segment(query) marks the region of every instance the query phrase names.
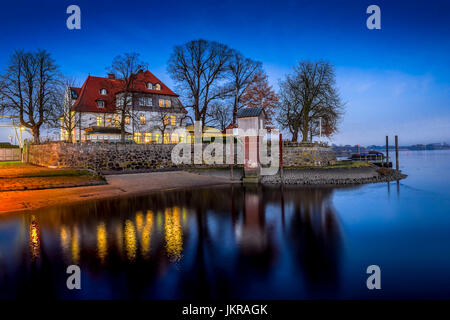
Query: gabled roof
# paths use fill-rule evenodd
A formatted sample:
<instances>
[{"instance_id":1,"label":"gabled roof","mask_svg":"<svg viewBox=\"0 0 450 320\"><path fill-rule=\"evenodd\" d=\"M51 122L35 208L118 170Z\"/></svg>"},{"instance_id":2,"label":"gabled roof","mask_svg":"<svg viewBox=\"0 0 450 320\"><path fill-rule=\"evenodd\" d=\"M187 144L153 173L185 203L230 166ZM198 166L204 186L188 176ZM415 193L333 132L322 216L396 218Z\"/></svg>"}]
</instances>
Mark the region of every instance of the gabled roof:
<instances>
[{"instance_id":1,"label":"gabled roof","mask_svg":"<svg viewBox=\"0 0 450 320\"><path fill-rule=\"evenodd\" d=\"M264 112L265 113L263 108L259 107L247 107L238 111L237 116L237 118L256 117L257 117L262 113Z\"/></svg>"},{"instance_id":2,"label":"gabled roof","mask_svg":"<svg viewBox=\"0 0 450 320\"><path fill-rule=\"evenodd\" d=\"M115 95L123 90L124 80L100 77L88 76L78 93L78 98L72 108L73 111L84 112L92 112L111 113L115 112ZM138 74L130 91L142 93L151 93L179 97L155 76L148 70ZM161 85L161 90L152 89L152 90L147 89L147 83L152 83L154 89L156 84ZM105 108L98 108L97 103L98 99L105 101ZM102 95L100 92L101 89L107 89L107 95Z\"/></svg>"}]
</instances>

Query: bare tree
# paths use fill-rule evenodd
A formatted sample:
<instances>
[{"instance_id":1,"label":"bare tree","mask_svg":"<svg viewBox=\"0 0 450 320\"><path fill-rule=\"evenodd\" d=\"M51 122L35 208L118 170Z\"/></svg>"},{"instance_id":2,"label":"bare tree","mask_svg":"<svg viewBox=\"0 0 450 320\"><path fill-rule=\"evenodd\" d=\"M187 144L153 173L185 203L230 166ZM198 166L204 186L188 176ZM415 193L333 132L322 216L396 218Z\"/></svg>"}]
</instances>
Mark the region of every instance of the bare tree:
<instances>
[{"instance_id":1,"label":"bare tree","mask_svg":"<svg viewBox=\"0 0 450 320\"><path fill-rule=\"evenodd\" d=\"M229 76L230 78L229 91L233 101L232 116L232 123L236 125L237 118L237 114L238 110L242 107L241 99L244 93L254 78L258 73L262 72L262 66L261 62L255 61L245 57L239 52L235 50L233 50L228 66L229 66L230 75Z\"/></svg>"},{"instance_id":2,"label":"bare tree","mask_svg":"<svg viewBox=\"0 0 450 320\"><path fill-rule=\"evenodd\" d=\"M73 104L75 100L72 96L72 87L77 87L76 80L71 78L64 79L66 80L61 80L57 92L58 96L58 100L49 116L49 121L48 125L49 129L54 130L59 130L62 138L68 142L73 142L75 138L74 135L74 131L80 122L80 118L76 116L75 112L72 110Z\"/></svg>"},{"instance_id":3,"label":"bare tree","mask_svg":"<svg viewBox=\"0 0 450 320\"><path fill-rule=\"evenodd\" d=\"M208 112L208 117L213 125L219 127L221 131L224 131L227 126L232 122L232 109L225 103L227 102L220 101L216 101L211 104L211 108Z\"/></svg>"},{"instance_id":4,"label":"bare tree","mask_svg":"<svg viewBox=\"0 0 450 320\"><path fill-rule=\"evenodd\" d=\"M330 136L337 131L337 126L343 113L343 106L335 85L335 77L334 68L330 63L321 61L315 62L303 61L294 67L293 73L286 76L286 79L280 83L280 89L281 100L280 107L277 119L282 126L288 128L292 135L292 141L297 141L299 132L302 134L302 142L312 141L312 137L317 134L320 117L324 128L323 135Z\"/></svg>"},{"instance_id":5,"label":"bare tree","mask_svg":"<svg viewBox=\"0 0 450 320\"><path fill-rule=\"evenodd\" d=\"M116 56L113 60L111 67L107 70L111 73L114 74L116 79L121 80L116 82L116 89L119 93L115 97L116 112L120 115L119 122L121 133L121 141L125 143L125 127L127 119L133 118L133 104L136 100L133 88L135 83L137 74L146 68L147 64L141 61L139 53L124 53L126 54Z\"/></svg>"},{"instance_id":6,"label":"bare tree","mask_svg":"<svg viewBox=\"0 0 450 320\"><path fill-rule=\"evenodd\" d=\"M203 125L208 112L208 108L211 102L225 95L223 83L226 75L231 52L227 46L219 43L200 39L192 41L180 46L175 47L168 63L168 71L180 91L190 103L193 110L195 121L202 121Z\"/></svg>"},{"instance_id":7,"label":"bare tree","mask_svg":"<svg viewBox=\"0 0 450 320\"><path fill-rule=\"evenodd\" d=\"M0 106L1 112L10 114L19 117L20 125L30 129L35 143L40 143L40 130L43 125L49 122L57 104L61 103L60 96L60 75L58 67L47 51L43 50L39 50L35 52L27 52L20 50L16 50L10 57L9 65L4 73L0 76Z\"/></svg>"}]
</instances>

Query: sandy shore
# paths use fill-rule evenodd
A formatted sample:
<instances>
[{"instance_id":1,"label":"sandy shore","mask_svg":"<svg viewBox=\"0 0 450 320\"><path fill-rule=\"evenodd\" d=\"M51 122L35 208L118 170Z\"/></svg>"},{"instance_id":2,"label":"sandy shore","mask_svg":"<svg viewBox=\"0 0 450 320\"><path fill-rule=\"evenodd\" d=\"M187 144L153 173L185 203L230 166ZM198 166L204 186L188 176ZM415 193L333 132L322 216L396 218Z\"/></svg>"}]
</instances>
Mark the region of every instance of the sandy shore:
<instances>
[{"instance_id":1,"label":"sandy shore","mask_svg":"<svg viewBox=\"0 0 450 320\"><path fill-rule=\"evenodd\" d=\"M187 188L200 187L224 184L233 182L226 178L206 176L180 171L174 171L170 172L159 172L119 175L112 175L106 176L107 185L68 188L37 190L4 192L0 192L0 214L30 210L61 204L81 202L82 201L143 194L159 190L167 190L179 188Z\"/></svg>"}]
</instances>

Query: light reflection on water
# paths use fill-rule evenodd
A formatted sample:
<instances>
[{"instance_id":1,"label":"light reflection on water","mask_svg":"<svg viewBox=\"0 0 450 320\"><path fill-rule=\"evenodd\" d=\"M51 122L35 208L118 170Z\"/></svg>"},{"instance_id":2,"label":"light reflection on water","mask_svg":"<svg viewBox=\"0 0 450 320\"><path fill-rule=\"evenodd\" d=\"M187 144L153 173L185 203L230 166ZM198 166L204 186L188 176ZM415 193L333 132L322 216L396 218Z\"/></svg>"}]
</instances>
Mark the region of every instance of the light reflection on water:
<instances>
[{"instance_id":1,"label":"light reflection on water","mask_svg":"<svg viewBox=\"0 0 450 320\"><path fill-rule=\"evenodd\" d=\"M118 298L154 298L158 299L189 298L305 299L310 298L450 298L450 232L450 199L437 189L422 189L412 182L421 180L418 170L410 169L411 180L343 188L323 188L244 186L238 185L157 193L147 196L84 203L80 205L49 208L29 213L0 216L0 298L21 297L35 297L35 288L40 288L39 298L99 299ZM382 292L372 292L366 289L366 267L371 264L379 264L382 271ZM71 264L80 265L82 272L82 291L66 290L66 267ZM401 163L405 166L418 161L411 156ZM449 154L440 160L448 164ZM437 180L445 174L431 176ZM435 183L442 187L442 180ZM425 168L432 169L429 162Z\"/></svg>"}]
</instances>

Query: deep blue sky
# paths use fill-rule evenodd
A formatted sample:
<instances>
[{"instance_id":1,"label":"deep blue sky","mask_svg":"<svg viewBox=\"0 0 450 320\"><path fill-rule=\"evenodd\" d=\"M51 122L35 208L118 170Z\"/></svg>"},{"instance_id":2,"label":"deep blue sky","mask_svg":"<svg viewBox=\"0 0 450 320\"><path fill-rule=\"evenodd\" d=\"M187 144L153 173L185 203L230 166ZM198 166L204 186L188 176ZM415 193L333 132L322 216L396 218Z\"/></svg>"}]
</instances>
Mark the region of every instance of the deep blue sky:
<instances>
[{"instance_id":1,"label":"deep blue sky","mask_svg":"<svg viewBox=\"0 0 450 320\"><path fill-rule=\"evenodd\" d=\"M170 86L174 86L166 72L166 64L174 45L182 44L193 39L204 38L221 42L239 50L249 57L262 61L271 83L278 89L278 82L297 61L327 59L336 66L338 87L346 104L346 113L338 134L331 141L338 144L382 144L385 135L399 134L401 143L420 143L450 141L450 3L446 1L380 1L376 0L344 1L225 1L112 1L15 1L3 2L0 8L0 28L1 32L0 69L4 68L12 51L17 48L33 50L43 48L50 52L66 75L76 77L81 84L88 74L102 76L115 55L127 52L138 52L149 64L150 70ZM80 6L82 15L81 30L67 30L66 25L66 7L72 3ZM371 3L381 7L381 30L367 30L366 25L366 9ZM7 140L11 131L3 129L0 133L0 140Z\"/></svg>"}]
</instances>

